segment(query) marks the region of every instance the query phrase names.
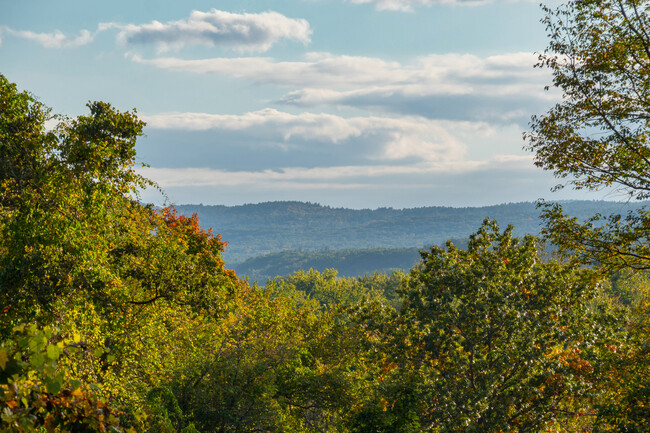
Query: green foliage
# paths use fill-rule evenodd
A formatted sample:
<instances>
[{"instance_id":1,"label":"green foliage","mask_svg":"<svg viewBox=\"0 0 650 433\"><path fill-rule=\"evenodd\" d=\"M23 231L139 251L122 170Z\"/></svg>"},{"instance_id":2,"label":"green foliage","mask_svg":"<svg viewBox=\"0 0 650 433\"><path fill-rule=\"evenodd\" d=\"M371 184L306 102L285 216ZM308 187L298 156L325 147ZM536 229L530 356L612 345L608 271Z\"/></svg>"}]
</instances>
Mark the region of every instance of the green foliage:
<instances>
[{"instance_id":1,"label":"green foliage","mask_svg":"<svg viewBox=\"0 0 650 433\"><path fill-rule=\"evenodd\" d=\"M601 347L596 372L599 399L595 403L595 410L597 431L630 432L650 432L649 390L650 364L650 309L647 274L629 269L616 272L611 278L611 287L608 287L609 300L618 311L615 322L610 324L610 328L616 330L615 337Z\"/></svg>"},{"instance_id":2,"label":"green foliage","mask_svg":"<svg viewBox=\"0 0 650 433\"><path fill-rule=\"evenodd\" d=\"M200 431L336 431L344 426L343 421L354 401L357 390L357 376L364 374L365 369L361 368L359 336L349 321L344 318L344 312L335 308L322 312L315 303L302 304L287 294L285 286L282 297L271 288L242 292L238 305L222 320L215 324L213 338L203 346L203 356L195 362L185 364L166 386L173 392L182 413L186 414L186 423L192 422Z\"/></svg>"},{"instance_id":3,"label":"green foliage","mask_svg":"<svg viewBox=\"0 0 650 433\"><path fill-rule=\"evenodd\" d=\"M183 431L191 432L196 431L192 423L184 428L185 418L173 393L168 389L164 387L153 387L147 394L146 405L148 416L147 423L148 431L154 433L161 433Z\"/></svg>"},{"instance_id":4,"label":"green foliage","mask_svg":"<svg viewBox=\"0 0 650 433\"><path fill-rule=\"evenodd\" d=\"M65 369L60 367L59 361L72 351L79 350L78 339L73 338L65 339L57 330L48 327L40 328L35 325L21 325L14 328L11 337L0 344L0 432L65 431L86 432L107 431L120 432L118 413L98 398L94 389L78 380L70 378Z\"/></svg>"},{"instance_id":5,"label":"green foliage","mask_svg":"<svg viewBox=\"0 0 650 433\"><path fill-rule=\"evenodd\" d=\"M645 114L648 107L650 60L648 29L650 4L637 0L582 0L568 2L555 10L545 6L547 31L550 39L549 48L541 55L538 66L551 68L554 76L553 85L562 90L563 100L543 116L532 118L532 132L528 135L531 150L535 151L537 164L561 177L575 176L571 183L578 188L596 189L606 186L621 186L631 197L642 198L649 197L650 187L647 171L650 150L647 145L648 125Z\"/></svg>"},{"instance_id":6,"label":"green foliage","mask_svg":"<svg viewBox=\"0 0 650 433\"><path fill-rule=\"evenodd\" d=\"M650 197L650 158L648 111L650 104L650 37L648 31L650 24L650 2L642 0L582 0L570 1L555 9L545 7L547 28L550 40L549 48L541 55L538 66L550 68L554 76L553 83L562 93L563 100L545 114L532 119L528 148L535 152L537 165L553 172L579 189L613 188L631 198L640 200ZM605 390L603 400L597 406L597 419L603 422L602 430L627 431L647 431L650 422L648 384L648 355L647 292L632 291L615 277L613 284L614 294L628 309L619 321L619 341L602 349L599 376ZM559 246L564 255L577 263L587 264L605 273L626 273L642 280L646 277L635 271L650 269L649 236L650 212L644 208L605 215L598 213L584 223L566 215L561 206L543 203L546 226L543 234Z\"/></svg>"},{"instance_id":7,"label":"green foliage","mask_svg":"<svg viewBox=\"0 0 650 433\"><path fill-rule=\"evenodd\" d=\"M608 293L615 301L623 306L634 309L639 307L649 297L650 283L650 274L647 272L639 272L628 269L624 269L613 274L610 278L610 285L608 289Z\"/></svg>"},{"instance_id":8,"label":"green foliage","mask_svg":"<svg viewBox=\"0 0 650 433\"><path fill-rule=\"evenodd\" d=\"M18 92L4 77L0 77L0 103L2 169L0 176L0 266L0 283L4 289L0 295L0 305L11 308L8 315L21 318L32 317L51 311L55 300L81 290L91 297L97 296L100 290L111 283L112 274L105 272L117 231L126 230L130 214L140 211L127 195L146 183L133 169L133 146L144 125L132 113L119 113L106 103L89 104L91 115L61 122L55 132L44 130L48 111L30 95Z\"/></svg>"},{"instance_id":9,"label":"green foliage","mask_svg":"<svg viewBox=\"0 0 650 433\"><path fill-rule=\"evenodd\" d=\"M494 221L486 221L479 231L471 237L467 250L459 250L450 242L445 249L435 247L423 255L423 264L411 271L404 288L404 305L400 316L391 327L389 354L381 364L383 382L375 399L389 421L380 431L392 431L395 425L411 425L414 412L420 425L434 426L432 431L540 431L553 422L560 422L563 409L572 413L573 403L577 404L593 389L591 373L599 339L605 337L590 303L596 292L594 281L587 273L574 271L572 267L540 259L536 238L515 239L511 226L502 233ZM370 414L378 413L377 406L369 406ZM367 420L369 413L364 411L360 414ZM363 431L374 431L367 426Z\"/></svg>"},{"instance_id":10,"label":"green foliage","mask_svg":"<svg viewBox=\"0 0 650 433\"><path fill-rule=\"evenodd\" d=\"M399 292L406 278L406 274L401 271L394 271L389 274L377 272L361 276L356 279L368 290L377 292L381 294L387 304L397 309L401 306L401 301Z\"/></svg>"},{"instance_id":11,"label":"green foliage","mask_svg":"<svg viewBox=\"0 0 650 433\"><path fill-rule=\"evenodd\" d=\"M567 258L583 264L587 264L598 267L606 273L624 269L646 270L650 268L650 253L647 227L650 223L650 212L646 210L629 211L626 216L615 214L608 216L597 214L582 223L577 218L568 216L559 204L548 204L543 202L539 204L544 207L542 215L546 222L546 226L543 230L544 236L558 246L561 253Z\"/></svg>"},{"instance_id":12,"label":"green foliage","mask_svg":"<svg viewBox=\"0 0 650 433\"><path fill-rule=\"evenodd\" d=\"M650 2L636 0L570 1L556 9L545 7L549 46L541 56L538 66L550 68L554 76L553 85L562 91L563 101L541 116L533 117L530 133L526 134L529 149L536 153L536 164L568 180L575 188L593 190L612 187L634 199L644 199L650 196L648 125L646 113L650 104L648 97L650 93L650 39L646 30L650 24L649 18ZM598 214L585 224L566 216L559 205L545 205L546 235L584 262L590 262L617 268L625 267L646 268L649 256L647 232L650 216L647 211L630 209L627 217L614 213L610 218Z\"/></svg>"},{"instance_id":13,"label":"green foliage","mask_svg":"<svg viewBox=\"0 0 650 433\"><path fill-rule=\"evenodd\" d=\"M185 363L199 356L195 347L205 340L210 322L226 314L232 297L245 283L240 282L232 271L226 270L221 256L225 246L220 237L199 227L198 218L179 215L172 209L155 210L136 202L138 190L149 183L135 172L135 143L145 125L131 112L121 113L102 101L88 104L91 114L61 121L54 131L46 131L48 111L29 94L19 91L0 75L0 149L2 164L0 176L0 306L3 311L0 334L9 337L15 324L25 321L56 324L67 332L78 335L85 348L60 360L71 377L96 387L98 395L128 412L128 421L140 427L144 421L136 417L149 389L164 383Z\"/></svg>"},{"instance_id":14,"label":"green foliage","mask_svg":"<svg viewBox=\"0 0 650 433\"><path fill-rule=\"evenodd\" d=\"M306 271L299 271L283 277L277 277L273 280L267 282L267 287L274 292L284 296L297 294L304 295L313 300L323 307L342 305L352 305L370 299L378 299L382 297L381 293L372 287L362 284L358 279L347 277L338 277L337 269L328 269L321 273L313 269Z\"/></svg>"}]
</instances>

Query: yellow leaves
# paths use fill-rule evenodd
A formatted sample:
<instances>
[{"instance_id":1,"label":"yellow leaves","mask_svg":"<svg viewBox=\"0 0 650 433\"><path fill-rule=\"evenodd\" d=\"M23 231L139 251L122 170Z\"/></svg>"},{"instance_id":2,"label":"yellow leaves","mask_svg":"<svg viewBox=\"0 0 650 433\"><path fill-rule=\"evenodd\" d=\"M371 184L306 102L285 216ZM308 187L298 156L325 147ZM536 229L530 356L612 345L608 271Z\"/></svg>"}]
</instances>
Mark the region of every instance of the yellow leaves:
<instances>
[{"instance_id":1,"label":"yellow leaves","mask_svg":"<svg viewBox=\"0 0 650 433\"><path fill-rule=\"evenodd\" d=\"M0 349L0 368L2 368L4 370L8 361L8 357L6 352L4 349Z\"/></svg>"}]
</instances>

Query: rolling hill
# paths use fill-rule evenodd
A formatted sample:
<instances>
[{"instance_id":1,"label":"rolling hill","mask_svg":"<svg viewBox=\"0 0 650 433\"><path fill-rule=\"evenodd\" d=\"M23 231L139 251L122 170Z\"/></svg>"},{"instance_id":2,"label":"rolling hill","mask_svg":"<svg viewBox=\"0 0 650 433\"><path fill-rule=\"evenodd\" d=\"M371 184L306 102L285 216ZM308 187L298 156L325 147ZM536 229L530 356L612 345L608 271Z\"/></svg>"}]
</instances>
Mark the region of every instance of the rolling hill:
<instances>
[{"instance_id":1,"label":"rolling hill","mask_svg":"<svg viewBox=\"0 0 650 433\"><path fill-rule=\"evenodd\" d=\"M317 268L329 260L333 267L342 266L350 269L343 274L358 273L357 269L364 269L368 272L389 268L379 257L402 257L406 252L398 249L411 249L406 262L417 256L416 251L434 244L440 244L450 238L465 239L477 229L485 218L497 219L502 228L509 224L514 225L516 235L537 234L540 230L539 210L533 202L512 203L483 207L425 207L405 209L382 208L376 209L360 209L334 208L313 203L290 202L269 202L236 206L177 205L179 212L188 215L196 212L203 227L211 227L229 243L224 257L229 266L244 272L257 272L275 265L279 274L290 264ZM569 201L562 204L570 215L583 219L600 212L604 214L619 213L624 214L640 207L648 202L631 203L603 201ZM367 268L350 266L352 256L360 263L378 263ZM262 259L260 257L289 250L295 251ZM400 268L404 262L399 261L393 268ZM318 250L331 250L319 254L312 253ZM340 254L332 250L349 250ZM388 253L388 248L398 250ZM285 260L284 265L277 260Z\"/></svg>"}]
</instances>

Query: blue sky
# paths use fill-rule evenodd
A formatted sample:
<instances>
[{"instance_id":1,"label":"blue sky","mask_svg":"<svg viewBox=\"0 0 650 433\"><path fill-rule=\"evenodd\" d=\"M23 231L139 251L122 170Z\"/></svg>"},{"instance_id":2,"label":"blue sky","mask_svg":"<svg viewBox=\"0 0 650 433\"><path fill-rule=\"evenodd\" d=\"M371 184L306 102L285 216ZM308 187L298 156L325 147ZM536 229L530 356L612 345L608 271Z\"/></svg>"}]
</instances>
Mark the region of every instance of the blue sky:
<instances>
[{"instance_id":1,"label":"blue sky","mask_svg":"<svg viewBox=\"0 0 650 433\"><path fill-rule=\"evenodd\" d=\"M229 205L276 200L301 200L354 208L482 205L547 198L613 198L571 192L549 193L556 180L533 166L532 156L523 149L522 135L532 114L541 113L558 99L557 93L542 90L551 81L548 71L533 68L537 55L547 44L538 1L398 0L269 0L209 1L150 0L98 2L75 0L0 0L0 73L37 96L55 112L72 116L84 113L89 100L104 100L123 110L135 108L148 125L137 147L139 161L150 165L141 172L161 185L167 197L150 190L143 195L146 201Z\"/></svg>"}]
</instances>

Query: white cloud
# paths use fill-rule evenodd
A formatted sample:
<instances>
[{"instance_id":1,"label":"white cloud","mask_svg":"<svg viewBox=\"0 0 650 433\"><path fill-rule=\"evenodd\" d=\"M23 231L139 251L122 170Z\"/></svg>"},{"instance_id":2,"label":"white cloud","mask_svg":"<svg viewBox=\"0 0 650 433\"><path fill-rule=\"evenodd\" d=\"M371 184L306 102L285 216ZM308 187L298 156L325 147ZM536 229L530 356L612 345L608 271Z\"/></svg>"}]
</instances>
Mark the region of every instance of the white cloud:
<instances>
[{"instance_id":1,"label":"white cloud","mask_svg":"<svg viewBox=\"0 0 650 433\"><path fill-rule=\"evenodd\" d=\"M1 30L12 36L33 41L46 48L71 48L86 45L92 42L98 32L91 32L87 30L81 30L78 36L72 37L67 36L58 30L51 33L40 33L22 30L17 30L7 27L2 27Z\"/></svg>"},{"instance_id":2,"label":"white cloud","mask_svg":"<svg viewBox=\"0 0 650 433\"><path fill-rule=\"evenodd\" d=\"M272 109L265 109L259 111L238 115L220 115L200 113L176 113L142 116L149 128L158 129L200 131L212 130L235 131L253 141L259 140L283 148L296 148L310 146L338 146L339 150L355 146L373 150L365 157L369 160L403 160L408 158L435 163L445 164L462 159L466 151L465 137L488 137L494 133L494 128L484 123L432 120L414 116L394 118L384 117L358 117L346 118L329 114L304 113L296 115Z\"/></svg>"},{"instance_id":3,"label":"white cloud","mask_svg":"<svg viewBox=\"0 0 650 433\"><path fill-rule=\"evenodd\" d=\"M346 118L326 113L293 114L271 109L267 109L238 115L224 115L201 113L172 113L141 116L147 123L148 147L153 154L164 153L168 157L152 162L152 167L142 170L145 176L158 182L170 195L196 192L196 201L207 200L211 193L220 204L224 194L231 194L236 202L290 199L328 196L337 203L345 197L355 197L356 206L375 206L385 204L386 196L394 197L395 203L418 202L407 198L416 191L426 193L431 200L454 197L453 191L464 191L462 198L455 197L457 204L467 200L467 194L485 201L488 193L498 195L494 190L512 187L524 191L517 197L527 197L532 192L522 183L535 169L531 156L521 150L521 129L514 124L498 125L479 122L436 120L415 116L386 117L376 116ZM243 162L256 155L265 162L254 164ZM186 137L180 146L174 137ZM474 178L482 179L480 185L472 184ZM202 156L194 158L199 148Z\"/></svg>"},{"instance_id":4,"label":"white cloud","mask_svg":"<svg viewBox=\"0 0 650 433\"><path fill-rule=\"evenodd\" d=\"M156 21L141 25L110 22L98 24L97 31L81 30L78 36L70 37L57 30L50 33L40 33L24 30L16 30L6 26L0 26L0 35L4 32L13 36L31 40L47 48L65 48L82 46L92 43L98 33L112 29L119 29L118 40L125 44L155 44L160 52L173 48L180 48L187 45L199 44L211 46L224 46L243 51L265 51L280 40L285 39L295 40L305 44L309 43L312 31L308 22L303 19L292 19L273 11L254 14L237 14L213 9L208 12L192 11L189 18L163 23Z\"/></svg>"},{"instance_id":5,"label":"white cloud","mask_svg":"<svg viewBox=\"0 0 650 433\"><path fill-rule=\"evenodd\" d=\"M295 40L306 44L310 42L311 30L309 23L303 19L293 19L276 12L267 12L254 14L250 13L238 14L213 9L208 12L192 11L189 18L165 23L154 21L148 24L136 25L131 24L123 26L118 38L126 44L140 44L151 43L156 45L160 51L196 44L215 46L219 45L241 50L254 51L265 51L281 39Z\"/></svg>"}]
</instances>

